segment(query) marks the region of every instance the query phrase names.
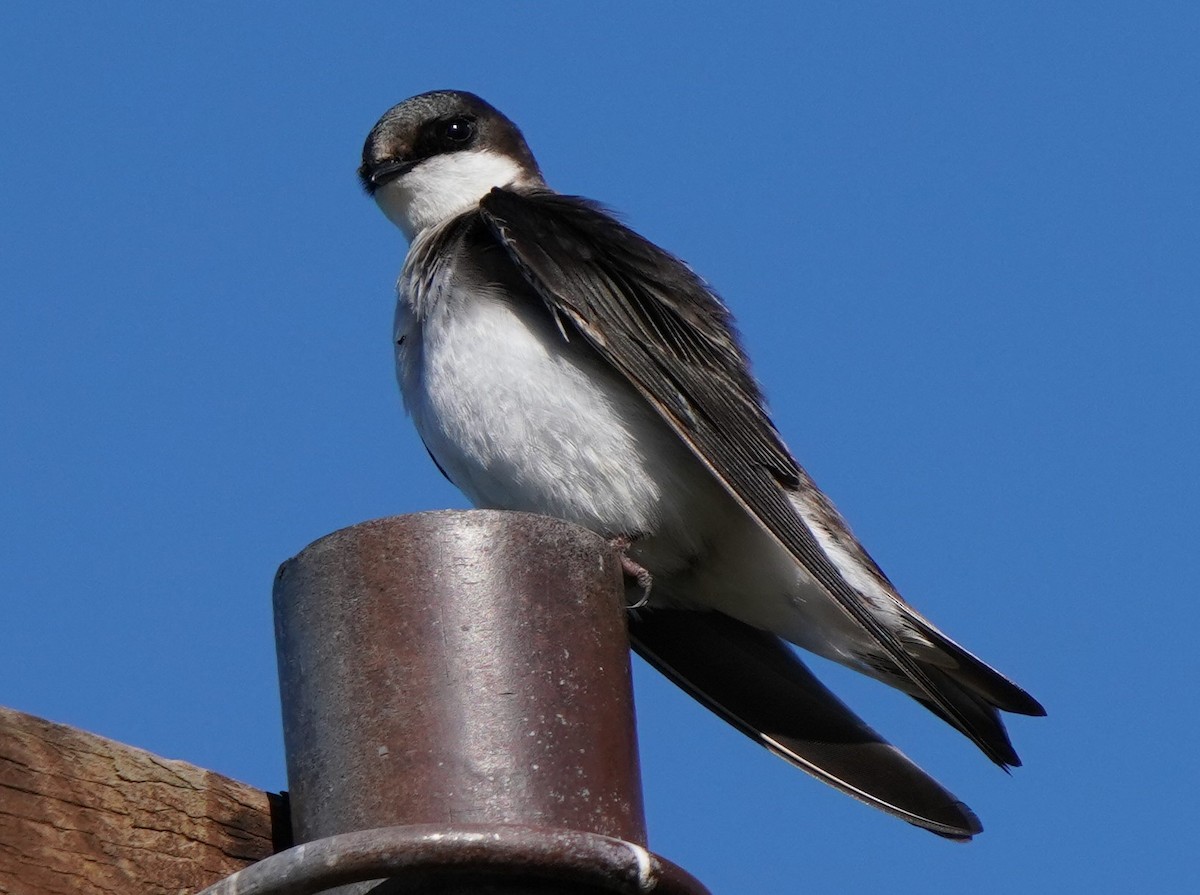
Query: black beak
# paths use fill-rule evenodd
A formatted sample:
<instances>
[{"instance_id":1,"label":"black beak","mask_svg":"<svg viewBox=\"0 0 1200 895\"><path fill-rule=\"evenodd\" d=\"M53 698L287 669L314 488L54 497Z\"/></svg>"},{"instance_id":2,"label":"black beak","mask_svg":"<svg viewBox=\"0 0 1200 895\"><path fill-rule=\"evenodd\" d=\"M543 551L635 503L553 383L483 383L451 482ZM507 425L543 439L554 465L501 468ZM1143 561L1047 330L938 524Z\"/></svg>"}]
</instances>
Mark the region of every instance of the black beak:
<instances>
[{"instance_id":1,"label":"black beak","mask_svg":"<svg viewBox=\"0 0 1200 895\"><path fill-rule=\"evenodd\" d=\"M376 163L364 162L358 170L358 175L364 189L368 195L374 195L377 190L391 181L403 175L413 167L415 162L405 161L394 159L386 159Z\"/></svg>"}]
</instances>

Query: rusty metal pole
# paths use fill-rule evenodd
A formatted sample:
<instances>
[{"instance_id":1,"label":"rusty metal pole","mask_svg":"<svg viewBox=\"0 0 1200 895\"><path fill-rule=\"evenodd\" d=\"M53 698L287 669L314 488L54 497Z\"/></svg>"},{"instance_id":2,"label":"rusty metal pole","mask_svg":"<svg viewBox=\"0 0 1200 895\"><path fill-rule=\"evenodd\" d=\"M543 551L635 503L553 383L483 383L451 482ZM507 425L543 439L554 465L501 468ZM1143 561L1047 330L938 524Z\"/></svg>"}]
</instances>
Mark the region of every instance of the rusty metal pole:
<instances>
[{"instance_id":1,"label":"rusty metal pole","mask_svg":"<svg viewBox=\"0 0 1200 895\"><path fill-rule=\"evenodd\" d=\"M276 630L293 828L299 846L286 868L283 852L229 879L227 893L302 893L354 880L390 878L372 891L591 893L622 892L704 893L704 888L680 869L646 851L620 564L603 538L568 523L528 514L476 511L430 513L371 521L319 539L280 568L275 587ZM373 885L358 883L342 892L370 891Z\"/></svg>"}]
</instances>

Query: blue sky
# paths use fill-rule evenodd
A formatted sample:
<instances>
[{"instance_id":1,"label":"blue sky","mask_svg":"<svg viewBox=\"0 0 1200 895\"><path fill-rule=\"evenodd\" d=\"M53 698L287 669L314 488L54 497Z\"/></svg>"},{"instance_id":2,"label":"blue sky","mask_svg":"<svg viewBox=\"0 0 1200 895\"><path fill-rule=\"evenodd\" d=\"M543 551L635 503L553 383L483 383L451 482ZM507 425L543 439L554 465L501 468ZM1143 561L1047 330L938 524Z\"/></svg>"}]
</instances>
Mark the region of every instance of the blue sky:
<instances>
[{"instance_id":1,"label":"blue sky","mask_svg":"<svg viewBox=\"0 0 1200 895\"><path fill-rule=\"evenodd\" d=\"M953 845L851 802L755 747L643 666L635 668L651 845L722 893L964 889L974 892L1162 891L1192 880L1198 775L1194 629L1200 339L1200 8L1191 3L743 3L719 13L673 4L4 4L0 9L2 159L0 167L0 574L0 702L278 790L285 785L269 606L275 566L324 533L373 517L464 504L429 463L399 404L390 351L392 285L404 252L402 237L361 194L353 176L364 135L385 108L414 93L444 87L475 90L520 123L553 186L606 201L643 233L690 261L732 305L783 434L907 597L949 633L1034 692L1051 714L1010 724L1025 765L1008 778L942 723L876 684L820 667L857 710L973 807L988 829L972 845Z\"/></svg>"}]
</instances>

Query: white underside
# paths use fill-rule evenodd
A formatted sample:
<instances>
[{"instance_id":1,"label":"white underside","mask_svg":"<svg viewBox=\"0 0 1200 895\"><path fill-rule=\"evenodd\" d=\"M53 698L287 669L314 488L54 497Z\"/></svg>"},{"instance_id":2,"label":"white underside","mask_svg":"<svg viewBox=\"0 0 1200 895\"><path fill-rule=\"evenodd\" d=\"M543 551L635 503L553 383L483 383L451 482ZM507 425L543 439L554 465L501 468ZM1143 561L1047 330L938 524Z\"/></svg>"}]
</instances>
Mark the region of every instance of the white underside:
<instances>
[{"instance_id":1,"label":"white underside","mask_svg":"<svg viewBox=\"0 0 1200 895\"><path fill-rule=\"evenodd\" d=\"M773 631L804 648L858 667L857 657L876 648L785 551L752 521L640 396L588 352L577 350L542 316L518 309L496 294L453 295L447 288L421 321L413 315L402 284L396 319L398 377L405 403L424 442L453 481L477 507L537 512L573 521L605 535L641 536L630 553L655 576L651 604L713 607L755 626ZM840 566L847 560L826 549Z\"/></svg>"},{"instance_id":2,"label":"white underside","mask_svg":"<svg viewBox=\"0 0 1200 895\"><path fill-rule=\"evenodd\" d=\"M499 298L478 295L449 313L440 305L419 325L401 301L397 312L398 372L405 403L421 436L453 481L477 506L532 511L565 518L611 536L672 531L675 553L696 552L700 543L691 535L686 516L713 498L688 486L701 470L686 448L662 425L644 402L586 353L569 350L560 333L532 313L521 313Z\"/></svg>"}]
</instances>

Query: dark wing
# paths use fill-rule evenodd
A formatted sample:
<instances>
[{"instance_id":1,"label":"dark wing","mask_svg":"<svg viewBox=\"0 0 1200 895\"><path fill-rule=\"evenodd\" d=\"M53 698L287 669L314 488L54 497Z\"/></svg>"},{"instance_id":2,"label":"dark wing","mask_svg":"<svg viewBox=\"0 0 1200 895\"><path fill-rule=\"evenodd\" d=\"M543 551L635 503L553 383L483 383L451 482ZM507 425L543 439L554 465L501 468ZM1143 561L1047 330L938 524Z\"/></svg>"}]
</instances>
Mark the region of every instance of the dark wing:
<instances>
[{"instance_id":1,"label":"dark wing","mask_svg":"<svg viewBox=\"0 0 1200 895\"><path fill-rule=\"evenodd\" d=\"M868 726L823 685L779 638L715 612L657 610L631 613L630 636L636 651L651 664L741 731L819 779L864 802L938 834L955 839L969 839L983 828L972 811Z\"/></svg>"},{"instance_id":2,"label":"dark wing","mask_svg":"<svg viewBox=\"0 0 1200 895\"><path fill-rule=\"evenodd\" d=\"M1015 758L1005 736L996 739L998 720L992 708L982 714L964 703L961 692L908 654L894 636L872 613L827 557L787 497L808 478L790 454L764 410L762 397L734 335L730 315L716 296L684 264L615 220L598 206L585 200L544 191L518 193L495 188L480 203L480 215L569 339L579 334L615 369L629 380L754 519L807 569L844 613L876 640L882 653L914 684L924 703L971 739L1002 767Z\"/></svg>"}]
</instances>

